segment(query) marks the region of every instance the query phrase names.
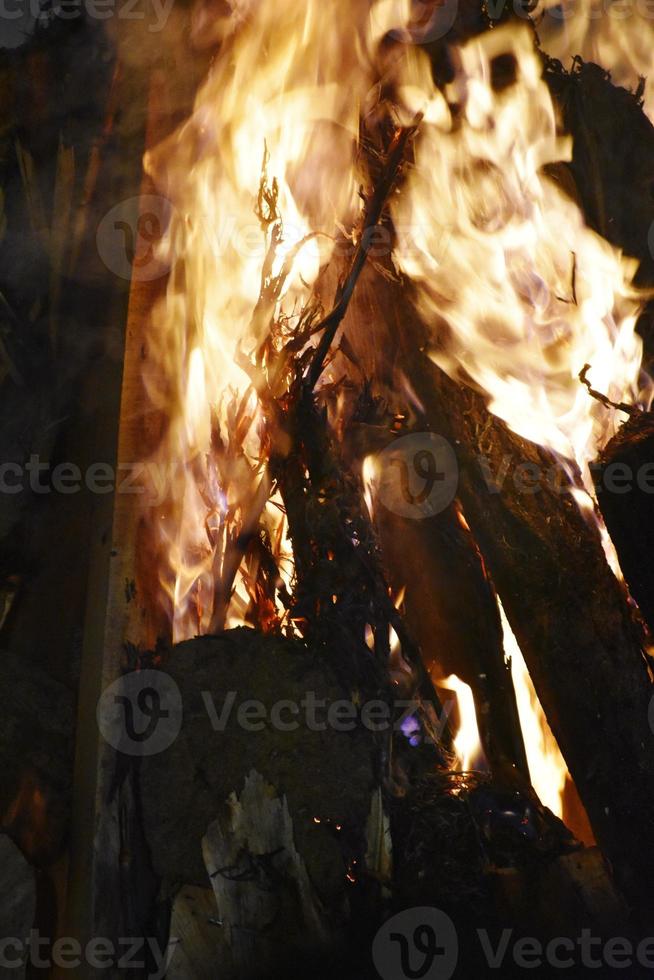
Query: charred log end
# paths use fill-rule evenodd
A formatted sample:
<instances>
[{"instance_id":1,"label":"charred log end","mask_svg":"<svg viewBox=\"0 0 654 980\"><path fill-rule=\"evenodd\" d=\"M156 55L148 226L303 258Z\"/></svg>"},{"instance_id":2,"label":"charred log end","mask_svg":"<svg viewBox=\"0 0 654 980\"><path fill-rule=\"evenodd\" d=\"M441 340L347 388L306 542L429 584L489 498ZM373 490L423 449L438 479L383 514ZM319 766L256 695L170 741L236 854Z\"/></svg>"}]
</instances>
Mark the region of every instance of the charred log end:
<instances>
[{"instance_id":1,"label":"charred log end","mask_svg":"<svg viewBox=\"0 0 654 980\"><path fill-rule=\"evenodd\" d=\"M142 759L140 781L145 833L155 869L162 880L162 894L171 898L182 882L199 889L204 903L208 886L215 890L218 925L209 926L215 972L230 978L269 976L267 967L311 962L313 974L329 951L331 965L347 953L353 922L360 929L379 899L384 864L372 843L384 835L372 832L383 817L379 808L381 778L379 737L360 724L326 723L325 719L335 702L352 702L353 692L343 688L327 657L309 650L304 644L242 628L218 636L197 638L173 648L162 667L180 690L184 711L180 734L165 751ZM195 928L177 904L172 918L187 929Z\"/></svg>"}]
</instances>

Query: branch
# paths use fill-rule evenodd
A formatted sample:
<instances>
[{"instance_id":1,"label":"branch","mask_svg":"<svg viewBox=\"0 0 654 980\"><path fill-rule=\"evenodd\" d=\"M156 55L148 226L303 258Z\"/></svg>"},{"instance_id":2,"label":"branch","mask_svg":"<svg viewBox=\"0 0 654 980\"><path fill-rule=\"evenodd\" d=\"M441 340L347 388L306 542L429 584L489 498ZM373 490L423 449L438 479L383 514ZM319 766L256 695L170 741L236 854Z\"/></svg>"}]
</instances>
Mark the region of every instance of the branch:
<instances>
[{"instance_id":1,"label":"branch","mask_svg":"<svg viewBox=\"0 0 654 980\"><path fill-rule=\"evenodd\" d=\"M315 329L324 331L308 371L305 382L308 390L313 391L324 368L324 361L333 342L337 331L346 313L350 300L371 248L373 231L381 219L387 200L397 181L405 158L407 147L417 130L423 116L419 113L411 126L397 129L391 142L381 178L367 204L364 215L363 230L348 273L339 291L338 301L333 309Z\"/></svg>"},{"instance_id":2,"label":"branch","mask_svg":"<svg viewBox=\"0 0 654 980\"><path fill-rule=\"evenodd\" d=\"M580 372L578 377L581 382L587 389L590 395L605 407L622 411L631 416L635 415L641 411L637 406L624 403L617 403L612 401L604 394L592 388L591 384L587 377L587 373L590 369L591 365L587 363Z\"/></svg>"}]
</instances>

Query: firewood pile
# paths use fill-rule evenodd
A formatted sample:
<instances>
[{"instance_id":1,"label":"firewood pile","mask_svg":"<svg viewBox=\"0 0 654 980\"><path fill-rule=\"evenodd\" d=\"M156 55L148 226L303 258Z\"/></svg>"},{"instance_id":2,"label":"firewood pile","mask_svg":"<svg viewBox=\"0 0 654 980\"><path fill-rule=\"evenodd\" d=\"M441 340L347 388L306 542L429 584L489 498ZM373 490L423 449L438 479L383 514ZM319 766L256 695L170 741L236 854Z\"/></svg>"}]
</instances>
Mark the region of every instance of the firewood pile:
<instances>
[{"instance_id":1,"label":"firewood pile","mask_svg":"<svg viewBox=\"0 0 654 980\"><path fill-rule=\"evenodd\" d=\"M584 518L573 496L578 475L564 470L556 456L517 435L490 413L482 395L448 377L424 353L430 340L413 309L411 284L365 256L366 233L384 214L384 203L411 161L412 128L387 133L369 159L369 184L358 247L339 273L332 264L316 289L319 297L339 282L330 312L308 309L288 346L273 345L276 280L263 277L258 317L271 317L270 331L253 360L242 362L263 405L271 442L266 488L275 484L283 499L295 561L294 591L281 597L289 619L300 625L295 657L313 656L315 669L335 671L342 697L356 704L375 698L394 710L397 689L416 701L411 740L396 732L369 738L365 775L357 764L354 737L322 736L341 781L336 793L302 726L285 749L270 725L238 751L227 734L201 745L198 691L246 691L263 704L289 696L303 667L287 669L276 654L273 676L240 654L245 634L221 633L222 640L191 640L164 653L161 663L195 707L178 743L141 764L141 789L148 841L167 896L182 879L187 889L212 886L221 935L207 941L207 957L232 976L265 976L293 969L362 975L378 924L397 909L432 905L449 912L461 936L472 935L479 922L501 931L502 923L546 939L587 929L637 935L649 904L647 840L652 822L652 746L646 584L638 612L606 563L598 529ZM455 504L417 524L378 504L370 521L359 476L364 459L404 435L426 431L444 435L456 449L459 477ZM524 654L539 697L591 824L597 846L585 847L541 803L532 788L510 674L504 658L496 589ZM589 103L590 131L609 125L605 114L628 114L636 130L653 134L634 97L616 88L595 66L576 66L571 75L548 63L545 73L574 131L572 112ZM439 658L443 673L456 672L472 686L489 770L483 773L457 773L450 728L439 725L443 706L428 667ZM229 566L264 550L249 616L256 635L275 633L263 610L273 610L280 579L274 555L251 514ZM597 137L599 162L590 183L579 157L556 176L585 204L589 223L599 223L589 201L611 197L605 142ZM513 469L526 463L557 476L555 486L535 496L522 493ZM618 532L613 534L633 596L648 562L627 552ZM606 451L607 459L623 458L630 427L648 430L648 413L637 413ZM388 363L401 370L414 397L388 397ZM189 892L183 888L173 905L171 936L186 928ZM288 822L270 835L265 799L288 809ZM288 844L274 848L291 826L302 872L289 868ZM259 199L270 209L260 217L272 226L276 202L264 174ZM407 585L401 615L387 601L390 584ZM191 818L190 852L177 860L180 826ZM627 250L633 229L620 203L625 239L611 221L611 234ZM342 383L315 389L327 358ZM490 489L479 465L480 453L503 481ZM261 908L260 889L277 891L276 913ZM633 502L615 518L622 528L633 526ZM389 625L398 634L402 667L387 641ZM471 941L468 974L484 975ZM323 835L339 840L327 858ZM219 627L233 582L223 590ZM293 894L297 910L289 915L285 889ZM174 803L162 821L172 780ZM275 887L275 853L284 869ZM316 850L331 868L318 871ZM319 889L309 897L303 874ZM363 793L354 811L348 799ZM649 461L643 435L641 462ZM315 334L318 347L303 346ZM189 670L187 657L203 666Z\"/></svg>"},{"instance_id":2,"label":"firewood pile","mask_svg":"<svg viewBox=\"0 0 654 980\"><path fill-rule=\"evenodd\" d=\"M246 396L233 392L223 419L211 414L209 451L194 458L213 558L213 583L184 596L199 628L176 635L175 588L164 590L157 572L161 521L174 519L166 506L137 515L133 539L113 543L135 575L116 584L130 626L99 672L97 780L91 800L91 928L104 937L150 937L169 954L168 978L388 977L378 952L389 920L427 908L444 915L458 936L458 977L493 976L478 932L496 949L508 927L515 941L554 943L592 933L606 943L619 936L635 948L650 932L654 863L653 575L649 558L654 480L654 422L646 404L617 404L593 382L593 364L580 371L579 394L598 413L622 410L621 425L591 466L598 501L579 505L583 476L577 463L522 435L493 411L492 401L470 374L445 370L446 335L426 320L416 281L375 250L375 233L393 234L392 204L408 184L429 110L398 119L389 90L359 123L360 210L355 228L339 229L338 250L317 276L308 303L281 313L285 284L301 245L284 252L282 202L266 146L253 214L266 246L250 328L256 344L238 348L234 362L249 382ZM577 60L569 70L538 49L543 76L572 143L571 160L546 165L547 176L581 209L588 227L638 261L644 370L654 361L651 299L654 265L647 234L654 221L654 131L636 94L617 88L604 68ZM6 875L16 896L3 908L11 935L39 914L31 868L44 871L79 841L80 804L73 785L72 696L45 660L21 666L9 629L3 686L13 692L0 750L8 780L2 798ZM541 707L567 768L570 806L560 819L536 792L506 640L509 627L522 654ZM415 474L438 489L443 442L453 454L457 478L433 511L407 482L404 509L366 475L401 442L413 439ZM447 36L425 45L436 84L444 92L457 71L455 46L500 27L480 4L466 2ZM15 543L21 514L10 512L0 558L0 630L19 621L23 569ZM141 351L144 377L162 297L132 285L129 351ZM470 689L479 735L478 755L468 767L456 739L463 727L462 701L454 712L448 674ZM23 382L14 351L20 324L12 319L0 334L1 396L9 405ZM53 230L49 344L58 344L62 235ZM164 186L166 152L150 142L144 188ZM211 495L235 474L248 487L246 507ZM143 423L144 445L167 435L155 397ZM514 66L501 56L493 66L496 90L512 86ZM72 171L63 149L58 169L59 197ZM254 426L261 455L254 465L244 448ZM284 516L283 535L265 522L271 507ZM579 304L574 255L567 304ZM526 31L523 18L506 13L504 26ZM606 560L607 535L625 579ZM84 888L73 878L68 899L77 906ZM150 963L115 976L152 976ZM525 969L512 962L499 975L522 976ZM175 267L168 283L185 282L186 270ZM78 731L76 779L85 758ZM527 471L538 482L537 493L524 490ZM13 428L11 452L25 455ZM122 424L134 417L124 395ZM640 960L628 976L649 975Z\"/></svg>"}]
</instances>

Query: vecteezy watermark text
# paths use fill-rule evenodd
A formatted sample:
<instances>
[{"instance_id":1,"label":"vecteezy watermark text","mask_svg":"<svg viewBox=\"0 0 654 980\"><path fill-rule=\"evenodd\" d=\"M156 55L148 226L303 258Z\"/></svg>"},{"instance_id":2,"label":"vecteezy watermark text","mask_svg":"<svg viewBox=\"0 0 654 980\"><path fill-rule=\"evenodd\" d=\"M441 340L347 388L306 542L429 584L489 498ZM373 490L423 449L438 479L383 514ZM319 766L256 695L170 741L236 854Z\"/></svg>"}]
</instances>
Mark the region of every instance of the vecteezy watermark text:
<instances>
[{"instance_id":1,"label":"vecteezy watermark text","mask_svg":"<svg viewBox=\"0 0 654 980\"><path fill-rule=\"evenodd\" d=\"M228 691L218 700L210 690L200 692L208 724L208 730L222 734L231 726L256 735L269 728L284 733L302 730L319 733L330 730L340 733L350 733L359 728L374 733L393 731L402 732L409 739L416 739L417 724L415 718L420 709L420 703L413 699L396 699L390 703L381 699L368 701L358 704L346 698L329 700L309 690L298 700L288 698L276 700L269 704L251 697L239 700L239 691ZM104 691L97 707L98 726L105 740L118 751L132 756L149 756L165 751L176 739L182 729L183 705L180 689L172 677L164 671L148 669L126 673ZM430 737L438 738L442 735L453 707L454 699L445 700Z\"/></svg>"},{"instance_id":2,"label":"vecteezy watermark text","mask_svg":"<svg viewBox=\"0 0 654 980\"><path fill-rule=\"evenodd\" d=\"M89 20L104 21L114 18L133 21L148 21L147 30L151 33L160 32L167 22L175 0L55 0L45 9L41 0L0 0L0 21L24 21L41 22L47 20L58 20L71 21L85 18Z\"/></svg>"},{"instance_id":3,"label":"vecteezy watermark text","mask_svg":"<svg viewBox=\"0 0 654 980\"><path fill-rule=\"evenodd\" d=\"M654 937L647 937L638 942L622 937L599 937L589 928L581 929L578 936L559 936L544 942L537 938L518 934L513 928L506 928L495 934L479 927L473 936L479 948L475 951L470 948L468 934L466 953L477 953L473 958L477 961L482 960L490 970L504 971L511 965L527 972L544 968L566 971L573 969L628 969L637 966L654 971ZM439 909L426 906L405 910L392 917L380 928L374 940L372 950L373 963L382 980L406 980L417 977L427 980L450 980L456 973L460 958L459 940L454 922L447 914Z\"/></svg>"},{"instance_id":4,"label":"vecteezy watermark text","mask_svg":"<svg viewBox=\"0 0 654 980\"><path fill-rule=\"evenodd\" d=\"M430 431L400 437L371 459L372 463L368 465L366 480L372 503L379 501L390 511L404 518L422 520L444 511L457 495L459 478L459 461L451 444L441 436ZM581 489L578 483L573 483L563 465L553 459L550 465L541 465L532 461L523 461L509 453L493 460L480 453L471 461L489 495L498 495L510 489L517 495L534 495L545 491L563 496ZM589 470L594 480L596 493L624 495L634 491L654 495L654 461L644 461L637 469L619 460L608 464L590 463Z\"/></svg>"},{"instance_id":5,"label":"vecteezy watermark text","mask_svg":"<svg viewBox=\"0 0 654 980\"><path fill-rule=\"evenodd\" d=\"M112 207L99 222L96 232L96 245L102 262L113 274L125 280L150 281L158 279L167 274L175 260L174 246L165 236L174 219L178 225L181 219L172 202L161 195L150 194L125 199ZM215 221L204 215L198 218L197 229L201 240L214 259L237 256L242 262L261 264L268 253L270 245L257 220L245 220L237 213L221 212ZM429 237L431 249L436 249L437 256L444 255L451 236L449 230L443 229L437 235L432 226L397 223L392 230L387 225L377 225L363 232L369 258L381 259L392 254L395 249L405 256L422 252L425 235ZM284 241L288 244L303 241L302 255L320 264L330 258L351 256L358 245L347 236L318 235L307 237L304 228L287 221L284 226ZM0 0L2 4L13 0Z\"/></svg>"},{"instance_id":6,"label":"vecteezy watermark text","mask_svg":"<svg viewBox=\"0 0 654 980\"><path fill-rule=\"evenodd\" d=\"M373 473L368 482L373 496L389 510L403 517L421 520L442 512L453 500L458 490L459 464L454 448L442 437L430 431L400 437L374 457ZM72 461L53 463L34 453L24 462L10 461L0 462L0 495L16 495L26 491L41 495L55 494L72 495L85 491L95 494L135 494L143 496L147 505L158 506L166 501L175 485L174 472L177 462L163 463L154 459L115 465L100 460L83 467ZM499 495L510 487L513 493L532 495L547 490L564 496L577 488L570 480L562 466L554 461L548 466L521 460L509 454L492 460L481 453L472 460L489 495ZM591 463L589 468L595 479L596 493L624 495L634 492L654 495L654 461L644 461L637 469L624 462L616 461L605 465Z\"/></svg>"},{"instance_id":7,"label":"vecteezy watermark text","mask_svg":"<svg viewBox=\"0 0 654 980\"><path fill-rule=\"evenodd\" d=\"M115 969L152 971L140 973L149 980L163 980L167 972L179 942L178 938L171 938L164 949L156 938L119 938L115 941L104 937L95 937L83 944L73 937L60 937L54 940L44 936L37 929L32 929L27 937L4 937L0 939L0 967L3 971L22 970L28 964L36 970L47 970L56 967L63 970L78 969L83 963L94 969L103 970Z\"/></svg>"},{"instance_id":8,"label":"vecteezy watermark text","mask_svg":"<svg viewBox=\"0 0 654 980\"><path fill-rule=\"evenodd\" d=\"M24 464L13 461L0 463L0 494L15 495L28 490L39 495L58 494L73 495L85 490L94 494L103 495L111 493L147 495L149 504L158 505L164 501L170 481L167 468L150 460L133 463L121 463L116 466L109 463L98 461L82 467L72 461L65 461L54 464L41 458L38 454L32 454Z\"/></svg>"}]
</instances>

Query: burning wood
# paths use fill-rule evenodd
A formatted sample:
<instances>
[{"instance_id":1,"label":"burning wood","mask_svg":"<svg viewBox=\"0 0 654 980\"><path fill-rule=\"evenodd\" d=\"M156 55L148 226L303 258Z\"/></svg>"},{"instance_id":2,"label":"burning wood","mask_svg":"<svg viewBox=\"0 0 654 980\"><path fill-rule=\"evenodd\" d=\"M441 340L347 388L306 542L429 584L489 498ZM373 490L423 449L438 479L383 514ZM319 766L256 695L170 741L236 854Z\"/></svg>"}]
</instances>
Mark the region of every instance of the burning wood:
<instances>
[{"instance_id":1,"label":"burning wood","mask_svg":"<svg viewBox=\"0 0 654 980\"><path fill-rule=\"evenodd\" d=\"M567 898L588 881L580 920L600 921L592 896L620 923L626 911L613 879L641 916L651 908L654 764L646 642L620 580L614 544L637 602L653 625L641 542L615 500L601 500L607 529L597 510L590 464L650 453L647 409L653 392L636 326L647 298L633 285L637 265L596 232L566 183L572 150L529 26L511 21L475 36L487 16L471 4L456 24L457 47L434 46L435 65L413 37L409 4L370 0L269 4L234 1L211 29L220 46L188 120L145 155L146 190L167 195L171 216L156 259L171 270L165 282L133 288L121 445L141 449L157 495L118 506L104 683L115 680L120 642L126 643L123 667L167 675L184 697L184 723L168 747L128 759L113 741L99 752L97 805L105 808L93 845L93 916L108 935L137 934L162 921L180 882L192 885L223 937L199 944L225 976L254 977L309 948L310 970L331 945L331 971L357 957L393 903L438 903L469 922L493 918L493 893L517 920L557 891ZM309 689L353 706L354 732L263 724L258 741L240 721L206 735L205 694L235 690L265 702L301 704ZM567 778L575 784L601 851L585 851L557 817ZM421 434L448 444L455 476L448 482L431 449L413 456L415 475L388 461L400 440ZM370 702L387 710L388 728L362 732L361 719ZM381 488L393 478L414 511L393 510ZM429 513L430 492L441 481L452 495ZM458 707L446 726L441 695L452 691ZM578 383L585 364L603 403ZM525 745L530 722L550 734ZM178 899L172 917L192 930ZM449 900L441 881L449 870L454 876Z\"/></svg>"},{"instance_id":2,"label":"burning wood","mask_svg":"<svg viewBox=\"0 0 654 980\"><path fill-rule=\"evenodd\" d=\"M635 413L611 441L602 454L595 475L599 505L618 553L628 586L637 602L651 632L654 628L654 583L650 558L649 535L652 512L652 499L651 477L654 470L654 423L652 413Z\"/></svg>"},{"instance_id":3,"label":"burning wood","mask_svg":"<svg viewBox=\"0 0 654 980\"><path fill-rule=\"evenodd\" d=\"M639 636L619 584L606 564L598 532L586 522L572 495L573 485L564 494L545 484L537 495L520 493L511 481L490 493L479 464L479 449L497 474L502 459L509 460L509 473L526 460L545 474L553 462L541 449L514 435L504 424L488 415L481 397L441 376L425 361L411 376L432 423L447 427L460 447L460 491L466 517L480 545L531 674L541 702L590 817L596 836L611 858L624 886L637 901L642 901L643 836L653 817L649 811L652 733L647 717L652 692Z\"/></svg>"},{"instance_id":4,"label":"burning wood","mask_svg":"<svg viewBox=\"0 0 654 980\"><path fill-rule=\"evenodd\" d=\"M629 402L646 399L649 381L640 374L642 347L633 329L640 306L630 283L635 268L589 231L578 208L541 170L569 157L569 143L557 131L554 109L526 28L506 27L462 47L457 78L445 96L431 81L426 61L417 50L403 51L386 67L385 84L402 119L422 119L414 167L392 201L396 262L413 282L419 313L431 329L424 334L409 327L400 310L407 293L387 292L400 333L380 370L380 349L366 366L366 347L382 338L388 310L373 310L369 339L347 310L414 130L401 128L388 143L379 106L368 139L389 144L358 223L353 220L354 165L333 182L330 207L321 210L310 191L309 170L337 148L354 158L353 109L329 78L335 64L321 44L319 11L313 9L303 57L277 64L303 18L289 12L283 26L260 7L239 31L225 34L218 64L198 98L193 119L148 159L149 169L174 197L178 209L168 237L174 259L167 299L154 320L166 388L151 388L153 398L171 417L157 457L167 467L169 502L155 517L158 549L175 639L242 621L311 638L332 636L342 610L359 611L342 634L345 672L366 661L364 626L371 628L379 667L389 657L388 628L394 628L428 701L435 696L392 604L362 519L363 511L315 402L346 374L356 388L362 370L379 390L400 366L432 427L451 436L464 455L460 494L465 516L486 560L524 653L546 713L584 798L599 837L632 889L636 857L628 852L622 821L634 820L635 771L648 769L643 755L649 691L637 637L629 622L620 591L597 549L597 534L588 524L589 462L616 425L578 386L578 359L589 360L611 394ZM551 466L561 459L570 483L567 501L548 493L535 505L521 497L482 497L475 456L481 432L491 467L501 466L502 450L518 452L532 465ZM208 205L220 216L230 204L240 216L250 212L254 173L242 154L255 138L265 151L256 215L264 250L257 256L241 254L230 241L219 260L228 277L210 275L216 253L201 221ZM526 773L515 703L499 643L476 677L486 677L502 709L479 697L500 732L500 713L508 711L499 750L484 736L497 771L503 758ZM594 719L606 719L617 668L634 723L630 769L600 758ZM328 315L321 315L310 285L344 236L332 228L355 227L353 256ZM564 609L565 586L553 595L550 582L570 574L591 555L596 576L580 590L601 627L579 629ZM584 700L585 734L579 737L580 687L559 684L567 649L555 640L560 633L580 636L567 674L578 668L580 682L592 661L599 675L596 694ZM260 35L268 37L272 62L249 79L250 98L272 108L267 122L243 109L237 86ZM428 341L438 365L484 390L507 429L488 415L481 398L447 380L418 353ZM331 94L321 114L342 127L342 147L315 126L316 93ZM373 47L389 25L368 35L363 3L354 14L357 43ZM373 60L354 69L354 88L364 97L374 76ZM622 786L622 801L607 820L607 793L610 785ZM530 573L522 556L527 542L538 549L541 566ZM235 344L240 352L233 361L230 392L226 392L225 351ZM507 83L494 85L493 65L511 59ZM354 555L365 556L367 584L348 565ZM488 636L499 636L497 608L490 599ZM343 322L348 340L328 358ZM311 52L327 75L316 87ZM369 150L356 161L363 175L373 159ZM571 555L569 571L557 567L564 548ZM551 627L533 612L544 601ZM332 243L318 255L310 247L320 240ZM595 769L602 769L607 785L598 789ZM352 47L338 56L357 62ZM292 137L279 140L280 121ZM456 193L442 194L452 176ZM398 410L416 409L399 398Z\"/></svg>"}]
</instances>

